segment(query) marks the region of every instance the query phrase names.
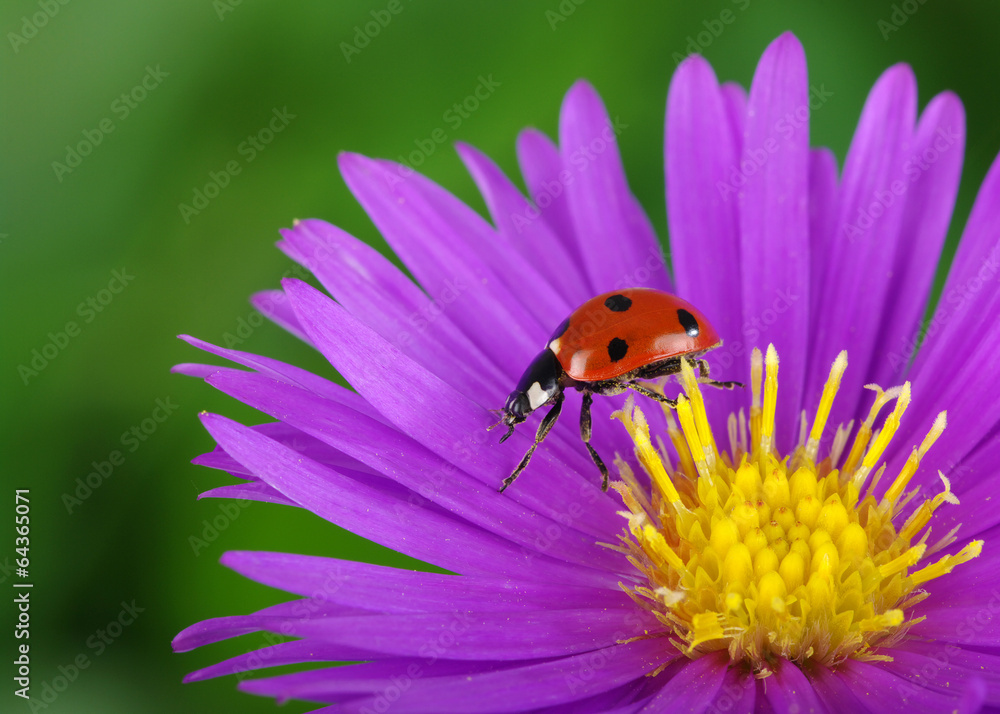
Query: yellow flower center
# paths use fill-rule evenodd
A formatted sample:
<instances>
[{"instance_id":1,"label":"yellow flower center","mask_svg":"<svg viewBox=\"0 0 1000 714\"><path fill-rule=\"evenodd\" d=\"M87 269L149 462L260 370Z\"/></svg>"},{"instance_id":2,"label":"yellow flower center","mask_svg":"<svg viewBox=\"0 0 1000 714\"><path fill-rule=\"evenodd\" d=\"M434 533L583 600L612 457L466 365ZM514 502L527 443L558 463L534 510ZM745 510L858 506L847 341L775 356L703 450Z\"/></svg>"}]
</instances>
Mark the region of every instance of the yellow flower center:
<instances>
[{"instance_id":1,"label":"yellow flower center","mask_svg":"<svg viewBox=\"0 0 1000 714\"><path fill-rule=\"evenodd\" d=\"M630 400L616 415L629 431L652 488L643 485L623 460L616 462L623 480L614 484L627 506L628 532L619 546L645 577L648 584L625 587L638 604L652 611L673 634L673 643L691 657L727 648L732 661L748 663L761 677L769 673L776 658L833 666L847 658L888 659L876 650L899 639L917 619L907 619L907 610L928 595L921 586L980 554L983 541L973 541L956 554L928 562L931 555L954 542L954 530L928 546L928 522L942 502L958 503L942 473L944 491L924 501L901 526L893 520L919 489L904 493L923 456L944 430L947 416L943 411L880 500L873 495L886 467L876 468L910 401L910 384L884 391L871 384L877 398L841 465L852 424L837 429L828 456L818 461L819 446L834 397L848 362L845 351L834 362L810 431L803 412L800 441L790 458L776 454L773 439L779 357L771 345L764 360L757 349L752 356L752 403L748 425L743 412L730 416L728 426L729 453L719 450L708 422L697 380L686 362L680 380L685 389L674 414L667 408L668 434L680 461L674 468L661 440L654 448L645 416ZM881 409L894 400L895 405L877 433L872 428Z\"/></svg>"}]
</instances>

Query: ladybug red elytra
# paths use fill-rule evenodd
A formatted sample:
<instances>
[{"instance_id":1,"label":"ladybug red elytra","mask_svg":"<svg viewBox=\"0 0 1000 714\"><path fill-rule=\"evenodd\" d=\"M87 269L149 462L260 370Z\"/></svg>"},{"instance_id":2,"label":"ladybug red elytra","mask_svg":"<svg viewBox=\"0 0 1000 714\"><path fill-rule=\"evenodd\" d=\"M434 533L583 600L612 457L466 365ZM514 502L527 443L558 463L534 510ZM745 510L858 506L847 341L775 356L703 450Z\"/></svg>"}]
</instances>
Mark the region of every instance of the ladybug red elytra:
<instances>
[{"instance_id":1,"label":"ladybug red elytra","mask_svg":"<svg viewBox=\"0 0 1000 714\"><path fill-rule=\"evenodd\" d=\"M532 361L507 399L499 422L489 429L503 424L509 428L499 442L504 442L530 413L546 405L553 406L540 422L533 445L499 489L502 493L527 466L534 451L549 433L560 413L566 388L572 387L583 393L580 424L581 437L603 478L602 487L606 492L609 482L608 470L591 444L591 405L594 394L615 396L630 389L675 408L677 401L666 397L637 382L680 373L682 359L687 358L698 367L701 383L721 388L743 387L740 382L722 382L709 379L709 366L700 355L722 344L717 332L699 310L686 301L671 294L648 288L632 288L605 293L589 300L574 311L553 333L542 352Z\"/></svg>"}]
</instances>

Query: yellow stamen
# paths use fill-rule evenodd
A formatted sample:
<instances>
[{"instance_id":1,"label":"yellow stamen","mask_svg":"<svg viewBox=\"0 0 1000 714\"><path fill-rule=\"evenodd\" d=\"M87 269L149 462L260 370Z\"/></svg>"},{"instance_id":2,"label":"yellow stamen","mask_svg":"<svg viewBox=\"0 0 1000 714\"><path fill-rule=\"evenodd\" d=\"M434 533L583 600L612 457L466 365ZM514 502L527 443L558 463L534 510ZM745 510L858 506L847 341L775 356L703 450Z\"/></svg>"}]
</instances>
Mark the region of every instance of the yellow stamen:
<instances>
[{"instance_id":1,"label":"yellow stamen","mask_svg":"<svg viewBox=\"0 0 1000 714\"><path fill-rule=\"evenodd\" d=\"M624 409L614 412L613 417L619 418L629 431L632 436L639 459L642 464L655 480L658 487L671 504L680 504L680 497L656 452L652 445L649 435L649 427L645 417L641 410L634 405L634 401L630 394Z\"/></svg>"},{"instance_id":2,"label":"yellow stamen","mask_svg":"<svg viewBox=\"0 0 1000 714\"><path fill-rule=\"evenodd\" d=\"M934 563L912 574L911 578L915 585L920 585L928 581L951 572L955 566L959 565L979 556L982 552L983 540L969 542L957 555L943 557Z\"/></svg>"},{"instance_id":3,"label":"yellow stamen","mask_svg":"<svg viewBox=\"0 0 1000 714\"><path fill-rule=\"evenodd\" d=\"M874 390L876 394L876 399L867 417L860 427L854 443L843 468L844 472L854 471L857 466L872 435L872 427L878 414L886 404L896 398L902 387L897 387L884 391L877 385L866 385L866 388Z\"/></svg>"},{"instance_id":4,"label":"yellow stamen","mask_svg":"<svg viewBox=\"0 0 1000 714\"><path fill-rule=\"evenodd\" d=\"M900 532L899 538L908 541L915 537L927 524L935 511L942 503L946 502L957 505L960 500L950 491L950 482L939 470L939 476L944 484L945 490L931 499L925 500L918 510L911 515Z\"/></svg>"},{"instance_id":5,"label":"yellow stamen","mask_svg":"<svg viewBox=\"0 0 1000 714\"><path fill-rule=\"evenodd\" d=\"M708 464L705 458L705 453L695 421L690 402L683 396L678 399L677 414L679 420L691 454L700 477L710 479L710 474Z\"/></svg>"},{"instance_id":6,"label":"yellow stamen","mask_svg":"<svg viewBox=\"0 0 1000 714\"><path fill-rule=\"evenodd\" d=\"M926 546L921 544L911 548L893 560L879 567L879 572L883 578L887 578L897 573L902 572L919 561L923 556Z\"/></svg>"},{"instance_id":7,"label":"yellow stamen","mask_svg":"<svg viewBox=\"0 0 1000 714\"><path fill-rule=\"evenodd\" d=\"M773 436L777 398L778 355L773 345L769 345L766 355L766 377L764 387L764 402L761 416L760 449L762 464L766 463L766 458L770 455L773 442Z\"/></svg>"},{"instance_id":8,"label":"yellow stamen","mask_svg":"<svg viewBox=\"0 0 1000 714\"><path fill-rule=\"evenodd\" d=\"M684 362L679 377L686 394L678 398L676 413L666 409L667 432L678 460L676 469L669 464L662 442L654 450L646 419L631 398L616 415L632 437L639 463L651 478L651 493L624 462L617 464L623 480L614 484L627 508L628 532L619 546L648 582L625 588L636 601L646 603L691 657L726 648L733 660L747 662L760 677L769 674L776 657L833 667L849 657L871 660L886 659L877 648L896 642L918 618L907 619L907 610L927 595L917 588L982 553L982 541L972 541L959 552L926 565L926 555L954 541L954 530L928 549L929 525L938 507L957 501L945 476L943 491L924 501L898 530L893 520L917 491L905 492L921 461L947 425L943 412L903 467L880 503L871 494L886 468L881 460L910 402L910 384L883 391L874 385L875 401L840 471L836 467L851 428L838 427L829 458L821 459L819 447L848 359L843 351L834 361L809 432L802 426L799 446L791 461L773 451L779 358L772 345L763 357L758 349L751 355L751 402L748 439L744 413L729 417L728 439L732 454L718 453L694 369ZM879 412L893 399L897 403L877 432L873 427Z\"/></svg>"},{"instance_id":9,"label":"yellow stamen","mask_svg":"<svg viewBox=\"0 0 1000 714\"><path fill-rule=\"evenodd\" d=\"M689 362L685 358L681 362L681 370L680 381L690 403L705 460L710 470L714 470L716 454L716 444L708 420L703 398L699 389L697 379Z\"/></svg>"},{"instance_id":10,"label":"yellow stamen","mask_svg":"<svg viewBox=\"0 0 1000 714\"><path fill-rule=\"evenodd\" d=\"M902 386L893 411L887 418L882 428L877 435L865 456L854 478L855 484L859 489L863 486L868 474L881 457L892 438L898 429L902 415L905 411L909 404L911 395L909 381Z\"/></svg>"},{"instance_id":11,"label":"yellow stamen","mask_svg":"<svg viewBox=\"0 0 1000 714\"><path fill-rule=\"evenodd\" d=\"M884 496L879 508L884 512L891 506L895 504L903 492L918 467L921 460L933 444L940 437L947 425L947 413L943 410L935 419L929 432L918 449L913 450L899 475Z\"/></svg>"},{"instance_id":12,"label":"yellow stamen","mask_svg":"<svg viewBox=\"0 0 1000 714\"><path fill-rule=\"evenodd\" d=\"M847 353L844 349L838 355L833 364L822 394L820 404L806 446L806 458L812 462L816 462L820 440L826 424L835 395L839 389L842 377L847 367Z\"/></svg>"},{"instance_id":13,"label":"yellow stamen","mask_svg":"<svg viewBox=\"0 0 1000 714\"><path fill-rule=\"evenodd\" d=\"M756 450L760 442L761 402L761 387L763 375L763 357L759 348L754 348L751 354L751 380L752 400L750 414L751 449Z\"/></svg>"},{"instance_id":14,"label":"yellow stamen","mask_svg":"<svg viewBox=\"0 0 1000 714\"><path fill-rule=\"evenodd\" d=\"M662 405L667 423L668 436L671 441L678 456L680 464L679 472L690 478L695 478L696 473L690 452L687 448L684 435L678 427L676 418L673 410L665 405Z\"/></svg>"}]
</instances>

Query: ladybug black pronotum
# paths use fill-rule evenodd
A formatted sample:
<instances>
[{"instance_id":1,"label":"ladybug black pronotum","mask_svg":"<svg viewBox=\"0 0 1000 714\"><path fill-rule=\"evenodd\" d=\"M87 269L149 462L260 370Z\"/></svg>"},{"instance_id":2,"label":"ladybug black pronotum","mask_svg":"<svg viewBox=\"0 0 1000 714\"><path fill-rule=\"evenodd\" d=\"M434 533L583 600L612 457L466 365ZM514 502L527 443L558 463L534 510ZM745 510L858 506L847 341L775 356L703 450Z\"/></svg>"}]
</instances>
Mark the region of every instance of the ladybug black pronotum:
<instances>
[{"instance_id":1,"label":"ladybug black pronotum","mask_svg":"<svg viewBox=\"0 0 1000 714\"><path fill-rule=\"evenodd\" d=\"M518 465L499 489L502 493L527 466L536 448L549 433L561 411L565 389L572 387L583 393L580 426L581 437L603 478L602 488L607 491L609 479L607 468L591 444L591 405L594 395L616 395L629 389L674 407L677 402L654 391L638 382L680 373L682 359L692 360L699 369L700 382L721 388L743 387L739 382L722 382L709 379L709 366L700 356L721 344L718 333L699 310L689 303L671 294L649 288L633 288L610 292L592 298L575 310L554 332L543 349L530 364L507 399L499 422L490 428L503 424L509 428L501 439L501 444L529 414L545 405L553 405L539 425L534 442Z\"/></svg>"}]
</instances>

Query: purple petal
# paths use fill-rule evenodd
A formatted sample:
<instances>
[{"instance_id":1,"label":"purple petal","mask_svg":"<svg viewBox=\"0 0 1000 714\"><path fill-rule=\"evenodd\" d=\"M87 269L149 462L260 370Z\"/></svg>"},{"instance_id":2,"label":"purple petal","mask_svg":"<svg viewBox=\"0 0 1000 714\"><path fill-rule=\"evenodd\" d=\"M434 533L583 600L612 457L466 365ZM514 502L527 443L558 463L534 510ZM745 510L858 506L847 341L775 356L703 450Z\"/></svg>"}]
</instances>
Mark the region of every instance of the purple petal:
<instances>
[{"instance_id":1,"label":"purple petal","mask_svg":"<svg viewBox=\"0 0 1000 714\"><path fill-rule=\"evenodd\" d=\"M582 610L576 609L499 612L474 612L410 613L399 615L374 614L310 619L297 618L265 623L268 629L295 636L307 637L350 647L368 648L386 655L422 657L435 656L451 659L500 661L559 657L609 647L619 640L659 627L656 619L641 610Z\"/></svg>"},{"instance_id":2,"label":"purple petal","mask_svg":"<svg viewBox=\"0 0 1000 714\"><path fill-rule=\"evenodd\" d=\"M255 682L247 685L247 690L283 697L294 697L333 702L338 694L367 690L375 696L350 701L341 710L345 712L377 711L387 682L398 682L399 697L393 696L392 711L413 714L439 714L468 712L473 702L474 711L493 714L533 711L543 707L576 702L635 680L662 664L664 651L661 643L654 640L640 641L547 662L510 667L492 665L493 671L483 671L484 664L465 664L466 671L449 674L438 673L439 663L428 665L424 662L405 668L398 666L395 674L366 671L379 665L363 665L340 669L337 678L320 679L307 685L275 691L260 691ZM358 670L354 679L350 678L353 670Z\"/></svg>"},{"instance_id":3,"label":"purple petal","mask_svg":"<svg viewBox=\"0 0 1000 714\"><path fill-rule=\"evenodd\" d=\"M779 399L775 428L787 448L790 435L797 432L805 370L810 298L810 261L808 199L809 161L809 100L805 56L801 45L792 33L785 33L772 43L761 58L750 90L746 135L741 166L752 163L756 168L742 189L740 223L742 239L740 253L743 319L752 329L747 335L750 346L765 348L772 342L783 359L780 382L784 396Z\"/></svg>"},{"instance_id":4,"label":"purple petal","mask_svg":"<svg viewBox=\"0 0 1000 714\"><path fill-rule=\"evenodd\" d=\"M338 702L333 709L341 713L344 702L357 700L373 692L391 693L397 701L403 693L398 684L408 687L414 677L409 672L419 673L420 677L436 679L460 674L466 676L516 667L521 664L438 660L429 665L427 657L415 658L394 658L352 665L298 672L242 682L239 687L241 691L276 698L280 705L293 697L324 702ZM376 709L385 708L385 696ZM391 688L395 681L399 696ZM325 708L317 711L331 711Z\"/></svg>"},{"instance_id":5,"label":"purple petal","mask_svg":"<svg viewBox=\"0 0 1000 714\"><path fill-rule=\"evenodd\" d=\"M1000 524L1000 512L993 500L1000 489L998 482L1000 475L997 465L1000 461L1000 435L989 438L970 455L957 464L942 464L939 459L937 465L951 481L952 488L960 502L942 508L936 512L932 524L935 530L945 534L957 525L963 526L956 535L961 542Z\"/></svg>"},{"instance_id":6,"label":"purple petal","mask_svg":"<svg viewBox=\"0 0 1000 714\"><path fill-rule=\"evenodd\" d=\"M349 315L340 307L304 283L286 280L285 286L301 321L311 338L336 369L389 420L401 430L439 455L487 484L499 484L512 470L532 441L524 430L519 430L503 445L496 445L486 430L494 420L484 407L476 405L403 355ZM617 533L622 526L611 497L601 493L595 480L580 475L592 475L582 456L568 455L572 468L566 469L564 461L555 459L543 444L518 484L515 496L525 505L543 514L555 512L568 493L584 494L590 504L588 512L593 527L604 533ZM531 476L544 471L548 473L544 480Z\"/></svg>"},{"instance_id":7,"label":"purple petal","mask_svg":"<svg viewBox=\"0 0 1000 714\"><path fill-rule=\"evenodd\" d=\"M647 217L628 187L617 143L617 132L623 129L617 117L612 122L593 86L579 80L566 95L560 115L560 151L564 167L573 178L565 183L576 234L593 289L598 293L620 288L641 286L671 291L669 278L659 242Z\"/></svg>"},{"instance_id":8,"label":"purple petal","mask_svg":"<svg viewBox=\"0 0 1000 714\"><path fill-rule=\"evenodd\" d=\"M230 552L222 556L222 563L248 578L292 593L368 610L378 610L386 613L476 611L507 611L549 609L579 609L587 607L635 608L633 601L620 589L594 588L563 584L537 583L409 571L364 563L312 556L263 552Z\"/></svg>"},{"instance_id":9,"label":"purple petal","mask_svg":"<svg viewBox=\"0 0 1000 714\"><path fill-rule=\"evenodd\" d=\"M512 575L518 573L528 576L537 571L536 555L523 552L509 542L432 508L422 507L423 500L414 494L404 500L355 481L337 476L336 472L242 425L217 415L202 414L202 421L215 439L227 452L283 495L328 521L379 544L455 572ZM581 569L569 568L565 575L579 574ZM558 561L551 561L546 567L558 567Z\"/></svg>"},{"instance_id":10,"label":"purple petal","mask_svg":"<svg viewBox=\"0 0 1000 714\"><path fill-rule=\"evenodd\" d=\"M566 194L566 188L572 175L564 168L558 147L548 136L535 129L526 129L518 136L517 145L518 161L531 198L539 216L561 242L572 263L567 267L572 274L580 276L581 288L589 297L598 293L591 283L585 265ZM525 217L534 221L535 212L530 212Z\"/></svg>"},{"instance_id":11,"label":"purple petal","mask_svg":"<svg viewBox=\"0 0 1000 714\"><path fill-rule=\"evenodd\" d=\"M418 493L454 514L518 544L527 552L536 552L541 546L552 555L581 565L617 571L629 568L617 552L595 546L596 534L583 532L574 526L587 529L588 524L580 517L586 509L578 504L575 519L553 520L520 506L514 498L499 497L492 484L486 486L391 428L308 393L256 375L223 374L209 379L212 385L251 406L283 420L289 425L334 447L330 451L337 455L347 451L349 461L329 464L330 458L322 461L342 471L363 464L408 489L401 494ZM611 541L615 535L606 532L604 539ZM375 488L384 489L382 484L369 483Z\"/></svg>"},{"instance_id":12,"label":"purple petal","mask_svg":"<svg viewBox=\"0 0 1000 714\"><path fill-rule=\"evenodd\" d=\"M708 358L722 367L721 378L748 381L749 369L746 358L733 358L733 349L743 349L741 297L738 198L739 188L732 184L730 175L739 172L739 157L727 121L725 104L711 66L701 56L693 55L680 64L671 83L667 101L667 122L665 148L667 199L671 252L678 294L702 310L726 343ZM720 424L745 401L743 393L725 392L714 396L708 403L711 423Z\"/></svg>"},{"instance_id":13,"label":"purple petal","mask_svg":"<svg viewBox=\"0 0 1000 714\"><path fill-rule=\"evenodd\" d=\"M280 381L309 390L325 398L345 405L359 412L377 419L383 419L363 398L340 385L320 377L306 370L266 357L219 347L187 335L180 335L181 339L198 348L254 370L259 373ZM189 371L194 365L178 365L171 371L192 374L204 378L222 369L218 367Z\"/></svg>"},{"instance_id":14,"label":"purple petal","mask_svg":"<svg viewBox=\"0 0 1000 714\"><path fill-rule=\"evenodd\" d=\"M256 293L252 296L250 301L254 308L273 322L308 344L308 339L298 323L291 309L283 292L279 290L268 290Z\"/></svg>"},{"instance_id":15,"label":"purple petal","mask_svg":"<svg viewBox=\"0 0 1000 714\"><path fill-rule=\"evenodd\" d=\"M798 714L802 712L821 712L823 708L812 684L795 663L787 660L781 660L773 677L769 678L764 690L765 695L775 714Z\"/></svg>"},{"instance_id":16,"label":"purple petal","mask_svg":"<svg viewBox=\"0 0 1000 714\"><path fill-rule=\"evenodd\" d=\"M926 588L930 594L928 598L913 607L912 618L926 618L912 627L911 636L935 639L964 645L995 647L1000 646L1000 591L996 584L996 573L1000 563L994 550L987 546L981 556L956 568L952 573L929 583Z\"/></svg>"},{"instance_id":17,"label":"purple petal","mask_svg":"<svg viewBox=\"0 0 1000 714\"><path fill-rule=\"evenodd\" d=\"M838 208L838 170L836 158L830 149L821 148L812 150L810 154L809 189L809 226L811 269L811 286L821 285L828 266L823 263L827 248L836 238L836 224ZM808 410L811 405L804 405Z\"/></svg>"},{"instance_id":18,"label":"purple petal","mask_svg":"<svg viewBox=\"0 0 1000 714\"><path fill-rule=\"evenodd\" d=\"M938 714L945 711L954 711L960 695L957 691L948 696L925 688L895 675L879 663L868 663L849 659L837 670L841 677L847 682L856 698L872 712L889 712L897 714Z\"/></svg>"},{"instance_id":19,"label":"purple petal","mask_svg":"<svg viewBox=\"0 0 1000 714\"><path fill-rule=\"evenodd\" d=\"M934 472L941 462L956 464L988 435L1000 420L1000 400L996 389L997 381L986 377L996 373L1000 351L1000 331L995 329L995 316L1000 310L1000 282L996 279L1000 268L1000 160L1000 156L994 162L979 192L925 341L911 371L914 397L910 408L918 417L904 422L899 436L907 436L910 443L924 436L938 410L947 409L949 426L928 456L925 468Z\"/></svg>"},{"instance_id":20,"label":"purple petal","mask_svg":"<svg viewBox=\"0 0 1000 714\"><path fill-rule=\"evenodd\" d=\"M812 673L810 679L818 698L825 708L821 710L834 714L838 712L855 712L859 714L866 712L872 712L876 714L880 711L876 700L872 702L873 708L863 705L854 694L851 685L840 675L839 671L832 671L825 667L817 666Z\"/></svg>"},{"instance_id":21,"label":"purple petal","mask_svg":"<svg viewBox=\"0 0 1000 714\"><path fill-rule=\"evenodd\" d=\"M293 229L281 231L284 238L278 245L288 255L309 269L337 301L355 316L399 348L462 391L471 392L484 382L490 382L499 389L507 388L507 381L489 360L482 360L476 365L470 364L470 356L476 353L476 348L452 323L447 314L449 302L433 302L406 276L379 252L337 227L320 220L298 221ZM447 296L458 300L458 294Z\"/></svg>"},{"instance_id":22,"label":"purple petal","mask_svg":"<svg viewBox=\"0 0 1000 714\"><path fill-rule=\"evenodd\" d=\"M757 697L758 681L752 673L737 667L730 667L727 671L724 681L713 703L716 712L756 712L755 706Z\"/></svg>"},{"instance_id":23,"label":"purple petal","mask_svg":"<svg viewBox=\"0 0 1000 714\"><path fill-rule=\"evenodd\" d=\"M349 187L386 239L433 299L449 306L448 316L487 356L492 357L512 381L523 370L520 362L529 360L537 352L545 337L565 318L564 305L535 267L525 263L517 254L497 247L493 229L478 215L446 191L415 173L404 180L384 163L351 154L341 154L340 167ZM515 324L516 329L497 329Z\"/></svg>"},{"instance_id":24,"label":"purple petal","mask_svg":"<svg viewBox=\"0 0 1000 714\"><path fill-rule=\"evenodd\" d=\"M251 427L256 431L277 441L305 456L324 464L339 467L344 467L372 474L376 473L361 462L348 456L323 442L281 422L272 422ZM214 450L193 459L192 463L237 474L239 478L256 479L247 469L217 446ZM263 379L269 383L274 381L258 375L253 375L237 370L222 370L209 375L210 380L230 378L236 381L249 377L251 379ZM358 413L349 410L353 415Z\"/></svg>"},{"instance_id":25,"label":"purple petal","mask_svg":"<svg viewBox=\"0 0 1000 714\"><path fill-rule=\"evenodd\" d=\"M745 88L734 82L725 82L720 88L726 112L726 116L732 139L732 144L738 157L741 153L744 144L748 97Z\"/></svg>"},{"instance_id":26,"label":"purple petal","mask_svg":"<svg viewBox=\"0 0 1000 714\"><path fill-rule=\"evenodd\" d=\"M643 713L666 712L673 714L697 714L708 711L717 697L726 674L729 659L727 652L723 651L706 655L686 663L682 667L662 688L657 696L645 707L641 710Z\"/></svg>"},{"instance_id":27,"label":"purple petal","mask_svg":"<svg viewBox=\"0 0 1000 714\"><path fill-rule=\"evenodd\" d=\"M885 653L893 659L885 663L884 667L900 676L938 691L952 693L966 689L976 679L981 679L986 688L984 693L986 702L992 706L1000 705L1000 656L971 651L951 644L912 642L904 642L897 647L885 649Z\"/></svg>"},{"instance_id":28,"label":"purple petal","mask_svg":"<svg viewBox=\"0 0 1000 714\"><path fill-rule=\"evenodd\" d=\"M904 178L892 191L900 187L906 210L900 232L901 239L879 330L879 344L883 346L873 356L866 381L886 386L899 382L914 350L919 324L926 308L938 261L951 219L959 184L964 153L965 119L962 104L956 96L946 92L934 98L923 113L917 127L912 150L904 164Z\"/></svg>"},{"instance_id":29,"label":"purple petal","mask_svg":"<svg viewBox=\"0 0 1000 714\"><path fill-rule=\"evenodd\" d=\"M308 600L298 600L278 604L258 611L252 615L219 617L201 621L184 629L172 640L172 646L175 652L184 652L227 639L275 627L289 617L294 616L308 620L312 618L320 619L339 614L357 614L350 609L334 604ZM373 651L365 650L365 655L359 656L359 650L344 648L349 653L344 656L338 656L338 660L369 659Z\"/></svg>"},{"instance_id":30,"label":"purple petal","mask_svg":"<svg viewBox=\"0 0 1000 714\"><path fill-rule=\"evenodd\" d=\"M637 714L652 698L653 694L647 694L642 690L652 690L649 686L642 687L645 682L632 682L607 692L576 701L535 710L532 714Z\"/></svg>"},{"instance_id":31,"label":"purple petal","mask_svg":"<svg viewBox=\"0 0 1000 714\"><path fill-rule=\"evenodd\" d=\"M982 678L977 676L969 681L967 685L957 708L958 714L982 714L985 712L990 711L994 714L999 710L996 706L991 706L988 710L983 707L989 696L988 686Z\"/></svg>"},{"instance_id":32,"label":"purple petal","mask_svg":"<svg viewBox=\"0 0 1000 714\"><path fill-rule=\"evenodd\" d=\"M914 636L945 640L964 645L975 647L1000 647L1000 619L992 608L995 608L995 599L992 605L978 604L966 607L956 606L934 610L923 608L916 612L927 616L929 620L916 624L911 631Z\"/></svg>"},{"instance_id":33,"label":"purple petal","mask_svg":"<svg viewBox=\"0 0 1000 714\"><path fill-rule=\"evenodd\" d=\"M237 675L267 667L273 667L302 662L314 663L339 661L343 659L344 648L306 640L285 642L255 650L230 658L205 668L193 671L184 678L184 682L201 681L221 676ZM358 655L366 654L359 651Z\"/></svg>"},{"instance_id":34,"label":"purple petal","mask_svg":"<svg viewBox=\"0 0 1000 714\"><path fill-rule=\"evenodd\" d=\"M845 423L854 416L865 394L863 388L875 346L880 343L879 324L872 316L881 314L888 295L887 275L894 269L906 203L892 192L893 182L904 180L903 166L912 144L916 114L916 83L910 67L900 64L889 69L879 78L868 97L844 165L837 232L824 252L817 258L825 267L825 280L813 295L814 332L809 382L806 386L806 404L817 404L831 364L842 349L848 349L850 362L858 367L847 369L830 417L831 424Z\"/></svg>"},{"instance_id":35,"label":"purple petal","mask_svg":"<svg viewBox=\"0 0 1000 714\"><path fill-rule=\"evenodd\" d=\"M299 507L298 504L286 498L266 484L258 482L238 484L214 488L199 494L198 499L211 498L219 498L254 501L288 506Z\"/></svg>"},{"instance_id":36,"label":"purple petal","mask_svg":"<svg viewBox=\"0 0 1000 714\"><path fill-rule=\"evenodd\" d=\"M482 194L499 233L507 250L517 250L527 262L544 270L545 275L566 301L565 310L566 314L592 296L586 288L583 275L574 269L576 265L564 246L545 221L539 220L538 211L519 191L494 162L473 147L459 142L456 149Z\"/></svg>"}]
</instances>

